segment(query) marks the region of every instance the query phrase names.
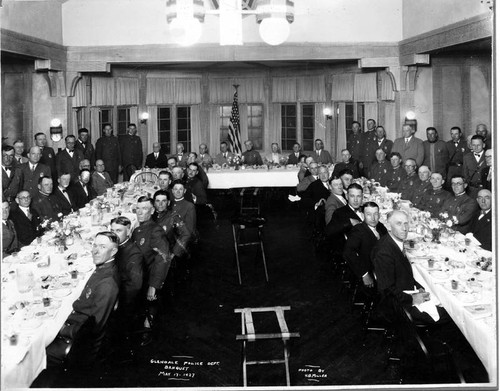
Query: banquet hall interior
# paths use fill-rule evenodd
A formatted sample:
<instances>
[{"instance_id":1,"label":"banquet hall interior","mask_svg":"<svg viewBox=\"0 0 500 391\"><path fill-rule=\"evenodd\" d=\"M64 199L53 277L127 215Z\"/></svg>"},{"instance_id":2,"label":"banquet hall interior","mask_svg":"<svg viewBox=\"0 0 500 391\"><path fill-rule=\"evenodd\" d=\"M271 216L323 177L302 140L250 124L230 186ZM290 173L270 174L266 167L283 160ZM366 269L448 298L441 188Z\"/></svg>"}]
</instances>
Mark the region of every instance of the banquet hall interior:
<instances>
[{"instance_id":1,"label":"banquet hall interior","mask_svg":"<svg viewBox=\"0 0 500 391\"><path fill-rule=\"evenodd\" d=\"M494 4L486 0L0 0L2 146L21 141L28 153L38 133L45 133L48 145L57 153L66 148L66 137L88 128L89 140L94 146L108 123L118 137L126 136L132 123L142 143L141 157L151 154L156 142L165 156L175 156L181 143L186 154L205 144L212 158L219 154L222 140L233 146L235 103L238 113L239 148L244 152L246 139L261 156L271 156L274 142L285 157L291 154L295 143L300 143L303 154L313 153L316 140L321 139L333 162L340 162L355 120L366 130L370 119L383 128L389 141L403 137L403 125L409 125L418 139L427 140L426 129L433 126L444 143L451 139L450 128L460 127L463 139L476 134L476 126L484 123L495 145L493 36ZM332 250L308 219L300 202L295 202L296 185L245 183L215 186L215 167L206 168L210 181L206 195L210 208L198 208L197 237L185 269L177 267L179 278L170 281L153 341L126 349L111 337L97 366L83 368L41 368L29 382L32 388L227 387L281 387L289 386L341 388L347 386L444 386L497 387L497 336L495 310L492 316L494 334L481 352L457 322L432 332L448 342L433 350L433 346L422 346L421 331L411 323L403 339L391 336L391 327L368 327L366 304L358 305L352 282L345 279L345 270L332 261ZM256 226L262 248L238 248L234 228L246 229L242 236L251 238ZM261 220L238 220L246 201L258 210ZM5 361L4 346L10 343L2 336L2 371L13 366ZM253 312L236 312L246 308L273 308L270 314ZM132 177L125 170L118 175L118 186ZM244 336L255 327L264 339ZM3 387L11 384L2 374ZM262 364L271 358L277 365Z\"/></svg>"}]
</instances>

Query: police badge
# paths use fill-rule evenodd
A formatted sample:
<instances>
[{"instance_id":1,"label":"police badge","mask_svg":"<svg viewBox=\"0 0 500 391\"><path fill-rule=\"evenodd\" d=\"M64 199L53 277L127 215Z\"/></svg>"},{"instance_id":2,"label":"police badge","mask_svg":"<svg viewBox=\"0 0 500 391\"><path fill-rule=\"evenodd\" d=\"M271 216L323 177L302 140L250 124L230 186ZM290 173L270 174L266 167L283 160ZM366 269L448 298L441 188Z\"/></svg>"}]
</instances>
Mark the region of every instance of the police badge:
<instances>
[{"instance_id":1,"label":"police badge","mask_svg":"<svg viewBox=\"0 0 500 391\"><path fill-rule=\"evenodd\" d=\"M144 245L145 241L145 238L141 238L139 245L141 246Z\"/></svg>"},{"instance_id":2,"label":"police badge","mask_svg":"<svg viewBox=\"0 0 500 391\"><path fill-rule=\"evenodd\" d=\"M89 299L90 296L92 292L92 290L93 289L89 288L88 289L85 296L87 300L88 299Z\"/></svg>"}]
</instances>

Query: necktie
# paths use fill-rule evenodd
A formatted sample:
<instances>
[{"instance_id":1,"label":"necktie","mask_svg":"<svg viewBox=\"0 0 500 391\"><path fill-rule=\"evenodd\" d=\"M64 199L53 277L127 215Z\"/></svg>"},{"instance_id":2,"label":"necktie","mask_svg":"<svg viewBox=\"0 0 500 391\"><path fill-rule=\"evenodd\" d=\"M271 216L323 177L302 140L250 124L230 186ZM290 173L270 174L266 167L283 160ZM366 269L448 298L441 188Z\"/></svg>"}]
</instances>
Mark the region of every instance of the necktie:
<instances>
[{"instance_id":1,"label":"necktie","mask_svg":"<svg viewBox=\"0 0 500 391\"><path fill-rule=\"evenodd\" d=\"M407 138L405 138L405 147L407 147L409 142L409 139Z\"/></svg>"},{"instance_id":2,"label":"necktie","mask_svg":"<svg viewBox=\"0 0 500 391\"><path fill-rule=\"evenodd\" d=\"M84 149L86 148L84 143L82 143L83 150Z\"/></svg>"},{"instance_id":3,"label":"necktie","mask_svg":"<svg viewBox=\"0 0 500 391\"><path fill-rule=\"evenodd\" d=\"M32 217L32 215L30 211L29 212L29 208L28 210L27 208L25 213L28 219L31 221Z\"/></svg>"},{"instance_id":4,"label":"necktie","mask_svg":"<svg viewBox=\"0 0 500 391\"><path fill-rule=\"evenodd\" d=\"M372 231L376 237L378 241L380 239L380 235L376 229L372 229Z\"/></svg>"},{"instance_id":5,"label":"necktie","mask_svg":"<svg viewBox=\"0 0 500 391\"><path fill-rule=\"evenodd\" d=\"M35 166L34 165L30 165L31 169L32 174L35 170Z\"/></svg>"},{"instance_id":6,"label":"necktie","mask_svg":"<svg viewBox=\"0 0 500 391\"><path fill-rule=\"evenodd\" d=\"M12 170L8 167L5 167L5 171L6 171L8 177L10 177L11 171Z\"/></svg>"},{"instance_id":7,"label":"necktie","mask_svg":"<svg viewBox=\"0 0 500 391\"><path fill-rule=\"evenodd\" d=\"M475 153L476 158L477 157L480 157L482 155L479 153Z\"/></svg>"},{"instance_id":8,"label":"necktie","mask_svg":"<svg viewBox=\"0 0 500 391\"><path fill-rule=\"evenodd\" d=\"M320 156L321 151L319 149L317 152L318 157L319 156Z\"/></svg>"},{"instance_id":9,"label":"necktie","mask_svg":"<svg viewBox=\"0 0 500 391\"><path fill-rule=\"evenodd\" d=\"M17 159L19 163L22 163L22 157L20 157Z\"/></svg>"},{"instance_id":10,"label":"necktie","mask_svg":"<svg viewBox=\"0 0 500 391\"><path fill-rule=\"evenodd\" d=\"M480 219L487 213L485 211L481 211L480 215L478 216L478 220L482 220Z\"/></svg>"},{"instance_id":11,"label":"necktie","mask_svg":"<svg viewBox=\"0 0 500 391\"><path fill-rule=\"evenodd\" d=\"M224 158L227 158L227 153L224 153Z\"/></svg>"},{"instance_id":12,"label":"necktie","mask_svg":"<svg viewBox=\"0 0 500 391\"><path fill-rule=\"evenodd\" d=\"M156 160L158 157L158 153L155 153L154 156Z\"/></svg>"}]
</instances>

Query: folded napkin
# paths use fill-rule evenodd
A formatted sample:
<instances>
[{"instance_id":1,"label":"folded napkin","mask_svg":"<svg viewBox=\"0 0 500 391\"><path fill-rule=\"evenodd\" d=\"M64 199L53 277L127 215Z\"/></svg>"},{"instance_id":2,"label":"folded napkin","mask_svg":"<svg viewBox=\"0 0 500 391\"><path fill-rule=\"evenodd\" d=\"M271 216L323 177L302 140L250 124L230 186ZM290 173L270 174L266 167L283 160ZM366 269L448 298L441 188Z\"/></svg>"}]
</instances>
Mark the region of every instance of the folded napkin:
<instances>
[{"instance_id":1,"label":"folded napkin","mask_svg":"<svg viewBox=\"0 0 500 391\"><path fill-rule=\"evenodd\" d=\"M440 318L436 305L440 303L434 299L434 297L431 293L430 298L430 300L414 306L421 312L426 312L434 321L438 321ZM419 291L417 290L405 290L404 293L410 294L419 293Z\"/></svg>"},{"instance_id":2,"label":"folded napkin","mask_svg":"<svg viewBox=\"0 0 500 391\"><path fill-rule=\"evenodd\" d=\"M6 342L2 343L2 361L5 361L7 363L18 364L22 362L26 355L28 351L28 341L24 340L20 338L17 345L13 346Z\"/></svg>"},{"instance_id":3,"label":"folded napkin","mask_svg":"<svg viewBox=\"0 0 500 391\"><path fill-rule=\"evenodd\" d=\"M288 197L289 201L293 202L300 201L301 199L301 197L300 196L292 195L290 194Z\"/></svg>"}]
</instances>

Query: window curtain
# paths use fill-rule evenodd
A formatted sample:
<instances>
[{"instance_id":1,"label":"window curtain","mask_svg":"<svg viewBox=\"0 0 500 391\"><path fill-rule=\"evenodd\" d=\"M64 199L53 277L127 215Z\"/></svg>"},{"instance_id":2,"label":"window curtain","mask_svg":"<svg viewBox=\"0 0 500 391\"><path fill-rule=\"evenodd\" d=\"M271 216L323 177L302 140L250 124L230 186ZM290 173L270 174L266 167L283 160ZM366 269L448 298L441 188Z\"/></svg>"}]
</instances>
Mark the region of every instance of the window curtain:
<instances>
[{"instance_id":1,"label":"window curtain","mask_svg":"<svg viewBox=\"0 0 500 391\"><path fill-rule=\"evenodd\" d=\"M380 73L381 79L381 100L395 101L395 94L393 90L392 83L390 76L386 72L382 72Z\"/></svg>"},{"instance_id":2,"label":"window curtain","mask_svg":"<svg viewBox=\"0 0 500 391\"><path fill-rule=\"evenodd\" d=\"M146 105L165 104L171 104L175 102L175 80L172 78L168 79L162 78L147 78L146 99Z\"/></svg>"},{"instance_id":3,"label":"window curtain","mask_svg":"<svg viewBox=\"0 0 500 391\"><path fill-rule=\"evenodd\" d=\"M282 132L281 109L281 103L272 103L270 106L270 136L271 142L277 142L281 150L283 150L282 139Z\"/></svg>"},{"instance_id":4,"label":"window curtain","mask_svg":"<svg viewBox=\"0 0 500 391\"><path fill-rule=\"evenodd\" d=\"M197 104L201 103L201 79L192 79L176 78L175 81L175 87L174 100L176 104Z\"/></svg>"},{"instance_id":5,"label":"window curtain","mask_svg":"<svg viewBox=\"0 0 500 391\"><path fill-rule=\"evenodd\" d=\"M192 105L191 108L191 151L196 151L198 154L198 147L201 143L206 141L201 140L201 132L200 113L200 109L199 105Z\"/></svg>"},{"instance_id":6,"label":"window curtain","mask_svg":"<svg viewBox=\"0 0 500 391\"><path fill-rule=\"evenodd\" d=\"M149 139L152 148L152 144L159 141L158 132L157 111L158 113L157 106L155 105L149 105L151 106L147 106L147 111L149 115L149 118L147 123L148 133L148 141ZM164 152L170 153L170 151L166 151Z\"/></svg>"},{"instance_id":7,"label":"window curtain","mask_svg":"<svg viewBox=\"0 0 500 391\"><path fill-rule=\"evenodd\" d=\"M117 96L116 101L116 105L137 105L139 93L138 88L138 79L134 78L117 78L116 83Z\"/></svg>"},{"instance_id":8,"label":"window curtain","mask_svg":"<svg viewBox=\"0 0 500 391\"><path fill-rule=\"evenodd\" d=\"M72 109L71 114L71 122L72 126L71 129L73 130L72 134L77 135L78 130L77 117L77 109Z\"/></svg>"},{"instance_id":9,"label":"window curtain","mask_svg":"<svg viewBox=\"0 0 500 391\"><path fill-rule=\"evenodd\" d=\"M272 102L278 102L282 103L293 102L297 102L296 79L295 77L290 77L286 78L273 78L272 83Z\"/></svg>"},{"instance_id":10,"label":"window curtain","mask_svg":"<svg viewBox=\"0 0 500 391\"><path fill-rule=\"evenodd\" d=\"M299 102L323 102L326 100L325 87L325 78L321 75L322 76L301 77L297 78L297 97Z\"/></svg>"},{"instance_id":11,"label":"window curtain","mask_svg":"<svg viewBox=\"0 0 500 391\"><path fill-rule=\"evenodd\" d=\"M100 109L97 107L91 107L90 110L90 119L91 125L90 134L94 144L101 135L101 132L99 124L99 117Z\"/></svg>"},{"instance_id":12,"label":"window curtain","mask_svg":"<svg viewBox=\"0 0 500 391\"><path fill-rule=\"evenodd\" d=\"M136 106L134 107L130 107L130 123L134 123L134 124L138 125L138 107Z\"/></svg>"},{"instance_id":13,"label":"window curtain","mask_svg":"<svg viewBox=\"0 0 500 391\"><path fill-rule=\"evenodd\" d=\"M370 119L374 119L378 125L378 107L377 103L365 103L364 108L365 106L365 122L363 125L365 130L366 128L367 130L367 120Z\"/></svg>"},{"instance_id":14,"label":"window curtain","mask_svg":"<svg viewBox=\"0 0 500 391\"><path fill-rule=\"evenodd\" d=\"M396 140L394 139L400 136L395 132L400 131L393 125L396 124L396 106L395 102L386 102L384 109L385 117L384 123L384 127L386 130L386 135L387 139Z\"/></svg>"},{"instance_id":15,"label":"window curtain","mask_svg":"<svg viewBox=\"0 0 500 391\"><path fill-rule=\"evenodd\" d=\"M354 101L359 102L377 102L377 84L376 73L367 73L365 74L355 74L354 81Z\"/></svg>"},{"instance_id":16,"label":"window curtain","mask_svg":"<svg viewBox=\"0 0 500 391\"><path fill-rule=\"evenodd\" d=\"M75 94L72 99L72 106L73 108L78 107L86 107L87 105L86 83L84 78L80 78L76 86L75 90Z\"/></svg>"},{"instance_id":17,"label":"window curtain","mask_svg":"<svg viewBox=\"0 0 500 391\"><path fill-rule=\"evenodd\" d=\"M344 74L340 75L332 75L332 101L352 101L354 98L354 74Z\"/></svg>"},{"instance_id":18,"label":"window curtain","mask_svg":"<svg viewBox=\"0 0 500 391\"><path fill-rule=\"evenodd\" d=\"M315 114L314 139L318 138L324 141L325 149L331 152L330 147L329 149L329 144L326 139L326 116L322 113L325 107L325 103L315 103Z\"/></svg>"},{"instance_id":19,"label":"window curtain","mask_svg":"<svg viewBox=\"0 0 500 391\"><path fill-rule=\"evenodd\" d=\"M339 111L337 124L336 151L336 159L341 156L341 151L346 148L346 143L347 139L346 134L346 127L345 106L345 102L339 102L338 107Z\"/></svg>"},{"instance_id":20,"label":"window curtain","mask_svg":"<svg viewBox=\"0 0 500 391\"><path fill-rule=\"evenodd\" d=\"M239 85L238 90L238 99L239 103L259 103L265 101L264 86L264 78L231 79L229 78L216 78L209 81L209 95L210 103L217 104L225 104L232 103L234 96L234 92L235 90L233 85Z\"/></svg>"},{"instance_id":21,"label":"window curtain","mask_svg":"<svg viewBox=\"0 0 500 391\"><path fill-rule=\"evenodd\" d=\"M92 89L91 96L92 106L113 106L115 101L114 97L115 89L114 79L110 77L107 78L103 77L92 77Z\"/></svg>"},{"instance_id":22,"label":"window curtain","mask_svg":"<svg viewBox=\"0 0 500 391\"><path fill-rule=\"evenodd\" d=\"M209 124L210 134L210 141L209 147L211 152L210 153L213 158L219 152L220 148L221 134L220 129L222 125L222 122L219 111L219 106L215 105L211 105L210 108Z\"/></svg>"}]
</instances>

